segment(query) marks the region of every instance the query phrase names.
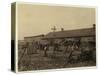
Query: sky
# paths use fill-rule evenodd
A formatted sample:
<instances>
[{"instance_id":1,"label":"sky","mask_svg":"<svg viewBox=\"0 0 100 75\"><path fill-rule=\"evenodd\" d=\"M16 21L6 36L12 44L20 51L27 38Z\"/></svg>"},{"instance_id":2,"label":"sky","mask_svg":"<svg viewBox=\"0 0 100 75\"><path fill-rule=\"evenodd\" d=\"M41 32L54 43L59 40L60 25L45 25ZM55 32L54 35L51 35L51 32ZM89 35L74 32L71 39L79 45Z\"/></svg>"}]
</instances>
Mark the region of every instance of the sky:
<instances>
[{"instance_id":1,"label":"sky","mask_svg":"<svg viewBox=\"0 0 100 75\"><path fill-rule=\"evenodd\" d=\"M94 26L92 25L96 23L95 19L96 15L95 16L96 11L95 13L95 8L78 7L68 6L60 6L48 5L44 5L28 4L18 4L17 7L17 15L18 19L17 17L18 31L18 39L23 41L24 37L33 36L44 34L46 34L50 32L52 32L52 28L55 26L56 27L56 31L60 31L62 27L63 28L65 29L63 30L72 30L74 29L89 28Z\"/></svg>"}]
</instances>

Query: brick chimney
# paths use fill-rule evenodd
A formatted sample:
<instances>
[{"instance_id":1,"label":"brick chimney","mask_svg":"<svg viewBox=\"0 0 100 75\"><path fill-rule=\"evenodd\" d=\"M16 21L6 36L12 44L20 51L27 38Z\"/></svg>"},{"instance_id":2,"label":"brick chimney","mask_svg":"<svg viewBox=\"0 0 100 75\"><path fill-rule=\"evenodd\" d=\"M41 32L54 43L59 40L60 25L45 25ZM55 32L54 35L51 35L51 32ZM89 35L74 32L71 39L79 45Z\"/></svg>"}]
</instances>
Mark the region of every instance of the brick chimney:
<instances>
[{"instance_id":1,"label":"brick chimney","mask_svg":"<svg viewBox=\"0 0 100 75\"><path fill-rule=\"evenodd\" d=\"M93 28L94 30L96 25L94 24L93 24Z\"/></svg>"}]
</instances>

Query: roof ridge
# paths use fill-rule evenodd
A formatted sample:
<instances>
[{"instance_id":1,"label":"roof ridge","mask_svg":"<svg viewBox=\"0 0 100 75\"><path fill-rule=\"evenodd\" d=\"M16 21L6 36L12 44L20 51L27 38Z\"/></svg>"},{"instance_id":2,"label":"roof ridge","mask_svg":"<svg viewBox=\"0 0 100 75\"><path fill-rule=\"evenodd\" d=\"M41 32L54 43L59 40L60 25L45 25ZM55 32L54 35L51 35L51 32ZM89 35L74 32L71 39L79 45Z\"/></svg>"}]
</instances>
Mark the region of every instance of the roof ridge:
<instances>
[{"instance_id":1,"label":"roof ridge","mask_svg":"<svg viewBox=\"0 0 100 75\"><path fill-rule=\"evenodd\" d=\"M83 30L94 29L92 27L90 28L86 28L76 29L68 30L60 31L56 31L55 33L60 32L72 31ZM53 33L55 32L50 32L47 34L51 33Z\"/></svg>"}]
</instances>

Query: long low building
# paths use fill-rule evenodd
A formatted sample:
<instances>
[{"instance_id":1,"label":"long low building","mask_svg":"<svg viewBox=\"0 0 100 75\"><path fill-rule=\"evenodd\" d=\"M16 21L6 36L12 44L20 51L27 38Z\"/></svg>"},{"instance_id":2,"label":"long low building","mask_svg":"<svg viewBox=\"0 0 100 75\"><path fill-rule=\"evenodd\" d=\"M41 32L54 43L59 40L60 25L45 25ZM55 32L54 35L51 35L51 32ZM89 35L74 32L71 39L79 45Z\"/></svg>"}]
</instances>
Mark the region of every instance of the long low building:
<instances>
[{"instance_id":1,"label":"long low building","mask_svg":"<svg viewBox=\"0 0 100 75\"><path fill-rule=\"evenodd\" d=\"M96 33L95 24L93 24L93 27L89 28L80 29L72 30L66 30L54 32L51 32L46 35L41 39L46 40L48 40L52 46L56 43L61 45L72 46L74 44L80 48L86 50L96 50Z\"/></svg>"},{"instance_id":2,"label":"long low building","mask_svg":"<svg viewBox=\"0 0 100 75\"><path fill-rule=\"evenodd\" d=\"M89 28L80 29L72 30L65 30L53 32L49 32L48 34L44 35L43 34L41 35L26 37L24 37L24 39L26 42L30 42L30 43L34 42L38 42L42 44L46 44L48 42L54 42L52 43L57 42L58 42L58 43L62 41L64 39L68 41L71 41L69 40L74 41L78 41L76 40L80 41L79 40L82 42L86 42L84 41L89 42L87 41L94 42L95 44L96 40L96 33L95 24L93 24L93 27Z\"/></svg>"}]
</instances>

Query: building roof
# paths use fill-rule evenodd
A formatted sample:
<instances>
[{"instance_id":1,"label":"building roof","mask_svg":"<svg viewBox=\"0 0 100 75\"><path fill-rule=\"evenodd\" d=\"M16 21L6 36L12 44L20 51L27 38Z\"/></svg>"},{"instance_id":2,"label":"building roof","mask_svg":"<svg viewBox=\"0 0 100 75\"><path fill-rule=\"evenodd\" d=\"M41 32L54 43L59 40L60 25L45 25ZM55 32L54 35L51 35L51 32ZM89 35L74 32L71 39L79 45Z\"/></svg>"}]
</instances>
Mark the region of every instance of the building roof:
<instances>
[{"instance_id":1,"label":"building roof","mask_svg":"<svg viewBox=\"0 0 100 75\"><path fill-rule=\"evenodd\" d=\"M63 31L51 32L46 35L45 35L43 39L48 39L61 38L67 38L78 37L82 37L91 36L95 36L95 29L93 28L87 28L83 29L69 30Z\"/></svg>"},{"instance_id":2,"label":"building roof","mask_svg":"<svg viewBox=\"0 0 100 75\"><path fill-rule=\"evenodd\" d=\"M24 37L24 39L29 38L33 38L40 37L44 37L44 34L42 34L40 35L32 36Z\"/></svg>"}]
</instances>

